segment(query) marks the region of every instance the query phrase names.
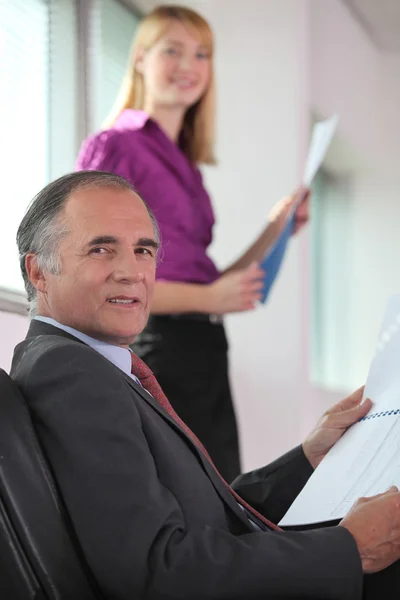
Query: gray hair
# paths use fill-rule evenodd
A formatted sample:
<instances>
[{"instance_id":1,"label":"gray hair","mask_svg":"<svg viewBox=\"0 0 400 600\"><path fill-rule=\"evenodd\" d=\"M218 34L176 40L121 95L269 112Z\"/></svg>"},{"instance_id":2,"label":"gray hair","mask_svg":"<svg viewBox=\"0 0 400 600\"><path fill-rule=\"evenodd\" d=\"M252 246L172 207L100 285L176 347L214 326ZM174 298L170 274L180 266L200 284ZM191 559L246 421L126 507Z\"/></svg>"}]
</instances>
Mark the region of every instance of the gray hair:
<instances>
[{"instance_id":1,"label":"gray hair","mask_svg":"<svg viewBox=\"0 0 400 600\"><path fill-rule=\"evenodd\" d=\"M101 171L81 171L65 175L50 183L37 194L30 204L21 222L17 233L20 267L30 307L30 315L34 316L37 311L37 293L28 276L25 263L27 254L36 254L38 267L58 276L61 272L61 260L58 252L60 241L68 232L67 224L63 223L61 217L65 205L71 194L79 190L93 188L113 188L121 190L129 190L137 193L129 182L117 175ZM153 226L156 241L160 244L160 231L156 220L152 212L144 201Z\"/></svg>"}]
</instances>

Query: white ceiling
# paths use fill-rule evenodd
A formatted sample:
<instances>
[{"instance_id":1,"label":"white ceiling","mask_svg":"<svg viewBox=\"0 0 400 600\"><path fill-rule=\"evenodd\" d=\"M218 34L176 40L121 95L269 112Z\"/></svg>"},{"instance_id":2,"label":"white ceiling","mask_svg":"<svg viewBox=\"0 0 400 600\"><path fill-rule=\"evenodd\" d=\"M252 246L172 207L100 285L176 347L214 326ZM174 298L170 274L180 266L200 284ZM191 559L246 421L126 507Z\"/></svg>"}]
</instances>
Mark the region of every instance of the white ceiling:
<instances>
[{"instance_id":1,"label":"white ceiling","mask_svg":"<svg viewBox=\"0 0 400 600\"><path fill-rule=\"evenodd\" d=\"M400 52L400 0L343 0L364 29L380 49L390 52Z\"/></svg>"},{"instance_id":2,"label":"white ceiling","mask_svg":"<svg viewBox=\"0 0 400 600\"><path fill-rule=\"evenodd\" d=\"M400 53L400 0L342 0L346 5L365 31L377 46L381 49L390 52L396 52ZM146 12L158 4L165 4L174 3L173 0L125 0L131 3L142 11ZM203 2L214 1L222 2L222 0L203 0ZM244 14L246 9L246 5L243 1ZM319 0L319 2L327 2L331 0ZM185 0L182 0L181 4L185 4ZM228 0L225 0L226 4L229 4Z\"/></svg>"}]
</instances>

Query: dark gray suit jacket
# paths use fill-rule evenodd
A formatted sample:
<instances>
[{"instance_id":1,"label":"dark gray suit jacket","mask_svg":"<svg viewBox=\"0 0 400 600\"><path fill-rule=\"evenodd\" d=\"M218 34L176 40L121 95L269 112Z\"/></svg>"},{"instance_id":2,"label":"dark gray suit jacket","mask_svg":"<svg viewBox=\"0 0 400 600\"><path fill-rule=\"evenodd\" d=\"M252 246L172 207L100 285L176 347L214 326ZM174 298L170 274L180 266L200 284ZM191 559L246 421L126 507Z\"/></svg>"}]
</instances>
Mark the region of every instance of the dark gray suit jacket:
<instances>
[{"instance_id":1,"label":"dark gray suit jacket","mask_svg":"<svg viewBox=\"0 0 400 600\"><path fill-rule=\"evenodd\" d=\"M310 599L352 600L361 598L363 581L360 559L353 536L341 526L301 532L254 532L245 515L199 451L170 417L147 392L101 355L69 334L43 322L32 321L26 340L16 347L11 374L27 398L38 433L87 561L106 597L114 600L161 599L199 600ZM268 466L238 478L234 484L237 491L271 520L279 521L312 472L300 446Z\"/></svg>"}]
</instances>

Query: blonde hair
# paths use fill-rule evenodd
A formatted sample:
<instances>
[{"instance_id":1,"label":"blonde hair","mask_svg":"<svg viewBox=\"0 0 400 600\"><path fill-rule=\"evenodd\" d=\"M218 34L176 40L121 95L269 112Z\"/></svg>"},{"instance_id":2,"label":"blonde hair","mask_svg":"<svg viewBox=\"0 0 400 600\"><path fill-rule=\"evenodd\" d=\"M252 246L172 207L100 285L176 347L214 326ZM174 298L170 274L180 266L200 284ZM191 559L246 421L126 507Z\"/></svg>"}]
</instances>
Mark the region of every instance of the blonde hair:
<instances>
[{"instance_id":1,"label":"blonde hair","mask_svg":"<svg viewBox=\"0 0 400 600\"><path fill-rule=\"evenodd\" d=\"M131 51L128 68L114 106L104 124L104 128L111 127L117 118L124 109L143 109L144 101L144 82L142 74L135 68L139 50L148 50L160 39L172 21L176 19L193 32L207 49L210 55L210 80L207 90L197 103L188 109L185 115L181 132L181 147L193 163L216 164L213 148L214 142L215 94L212 59L213 53L213 37L209 24L197 13L185 7L172 5L158 6L141 21L134 39Z\"/></svg>"}]
</instances>

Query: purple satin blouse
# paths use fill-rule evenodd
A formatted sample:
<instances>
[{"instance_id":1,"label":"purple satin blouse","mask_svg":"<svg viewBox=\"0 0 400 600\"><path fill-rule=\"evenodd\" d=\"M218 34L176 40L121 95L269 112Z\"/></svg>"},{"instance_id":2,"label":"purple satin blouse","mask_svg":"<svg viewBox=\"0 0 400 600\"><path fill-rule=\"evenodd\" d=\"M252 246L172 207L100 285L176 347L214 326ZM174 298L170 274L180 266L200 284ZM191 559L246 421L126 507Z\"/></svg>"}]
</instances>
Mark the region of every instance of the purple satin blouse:
<instances>
[{"instance_id":1,"label":"purple satin blouse","mask_svg":"<svg viewBox=\"0 0 400 600\"><path fill-rule=\"evenodd\" d=\"M130 182L151 208L159 224L162 242L162 257L157 269L157 279L185 282L209 283L215 280L219 275L217 268L207 253L207 249L211 242L214 217L210 199L203 185L201 173L197 167L193 165L181 150L145 112L136 110L125 109L111 128L96 134L85 140L80 150L76 164L76 170L99 170L111 172L122 176Z\"/></svg>"}]
</instances>

